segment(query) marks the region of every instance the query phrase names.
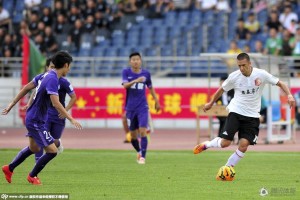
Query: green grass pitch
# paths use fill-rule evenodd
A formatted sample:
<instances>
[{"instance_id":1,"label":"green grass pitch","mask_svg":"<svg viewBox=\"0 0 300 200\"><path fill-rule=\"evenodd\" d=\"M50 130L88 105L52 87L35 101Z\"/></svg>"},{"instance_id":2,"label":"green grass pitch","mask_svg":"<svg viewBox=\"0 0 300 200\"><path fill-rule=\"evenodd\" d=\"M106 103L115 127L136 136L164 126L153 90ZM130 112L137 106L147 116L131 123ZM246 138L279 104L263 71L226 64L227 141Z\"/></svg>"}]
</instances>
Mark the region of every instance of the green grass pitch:
<instances>
[{"instance_id":1,"label":"green grass pitch","mask_svg":"<svg viewBox=\"0 0 300 200\"><path fill-rule=\"evenodd\" d=\"M135 160L137 155L132 151L94 150L66 150L63 154L59 155L50 163L46 167L39 176L43 184L42 186L33 186L28 183L26 178L34 163L33 155L25 161L22 165L15 169L12 184L8 184L2 174L0 180L0 193L69 193L70 199L79 200L118 199L122 200L145 199L153 200L176 199L180 200L201 199L211 200L228 199L261 199L259 192L262 187L266 188L269 193L264 199L300 199L300 153L262 152L248 152L236 167L236 179L232 182L223 182L214 180L220 166L225 164L232 152L226 151L209 151L195 156L191 151L149 151L146 160L146 165L138 165ZM1 165L9 163L18 151L9 149L0 151Z\"/></svg>"}]
</instances>

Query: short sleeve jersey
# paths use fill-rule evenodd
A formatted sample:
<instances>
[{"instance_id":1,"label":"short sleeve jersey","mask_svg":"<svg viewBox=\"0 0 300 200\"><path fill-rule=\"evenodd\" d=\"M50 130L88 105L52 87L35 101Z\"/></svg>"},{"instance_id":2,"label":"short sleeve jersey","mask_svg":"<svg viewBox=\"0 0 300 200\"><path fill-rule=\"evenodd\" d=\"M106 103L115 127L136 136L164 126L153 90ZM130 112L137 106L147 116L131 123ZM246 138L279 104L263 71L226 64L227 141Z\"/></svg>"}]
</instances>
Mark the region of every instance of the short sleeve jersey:
<instances>
[{"instance_id":1,"label":"short sleeve jersey","mask_svg":"<svg viewBox=\"0 0 300 200\"><path fill-rule=\"evenodd\" d=\"M148 108L148 104L146 98L146 85L148 88L152 88L152 83L151 76L148 70L143 69L138 73L133 72L131 68L125 68L127 69L123 69L122 76L122 84L133 81L134 80L140 77L145 77L145 78L144 82L140 83L136 83L131 86L130 88L126 89L126 102L125 109L128 111L141 110L145 108Z\"/></svg>"},{"instance_id":2,"label":"short sleeve jersey","mask_svg":"<svg viewBox=\"0 0 300 200\"><path fill-rule=\"evenodd\" d=\"M278 83L279 79L270 74L264 70L256 68L253 68L251 75L248 77L244 76L239 70L231 73L228 78L223 82L222 87L225 91L230 91L228 90L234 89L235 93L234 94L234 98L232 99L227 107L230 112L234 112L244 116L258 118L260 117L261 101L262 92L265 85L267 83L274 85Z\"/></svg>"},{"instance_id":3,"label":"short sleeve jersey","mask_svg":"<svg viewBox=\"0 0 300 200\"><path fill-rule=\"evenodd\" d=\"M33 82L36 86L36 94L35 96L32 104L27 111L27 112L26 116L27 120L38 122L42 122L45 123L48 118L48 109L50 106L51 101L50 99L50 95L58 95L58 79L56 71L52 70L51 71L44 73L46 74L36 76L33 80Z\"/></svg>"},{"instance_id":4,"label":"short sleeve jersey","mask_svg":"<svg viewBox=\"0 0 300 200\"><path fill-rule=\"evenodd\" d=\"M69 81L66 78L62 77L61 77L58 82L59 82L58 88L59 100L61 104L65 107L65 102L66 94L67 94L71 95L75 93L73 87ZM51 105L48 111L49 118L59 119L58 114L59 114L57 110Z\"/></svg>"}]
</instances>

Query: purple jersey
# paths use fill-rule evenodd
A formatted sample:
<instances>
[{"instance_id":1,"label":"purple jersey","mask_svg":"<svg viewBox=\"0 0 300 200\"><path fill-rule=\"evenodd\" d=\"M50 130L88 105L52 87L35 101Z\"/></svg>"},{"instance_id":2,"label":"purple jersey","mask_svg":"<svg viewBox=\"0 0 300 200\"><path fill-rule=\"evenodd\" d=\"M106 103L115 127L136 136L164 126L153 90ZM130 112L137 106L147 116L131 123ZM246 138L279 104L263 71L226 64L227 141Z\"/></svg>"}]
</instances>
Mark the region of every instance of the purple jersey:
<instances>
[{"instance_id":1,"label":"purple jersey","mask_svg":"<svg viewBox=\"0 0 300 200\"><path fill-rule=\"evenodd\" d=\"M65 107L65 102L66 94L67 94L71 95L75 93L74 92L73 88L69 81L65 78L63 78L63 77L59 79L59 84L58 88L59 100L61 104ZM49 119L58 120L57 122L61 122L64 123L65 121L65 119L60 119L58 116L59 113L58 112L55 107L54 107L51 105L48 111L48 117Z\"/></svg>"},{"instance_id":2,"label":"purple jersey","mask_svg":"<svg viewBox=\"0 0 300 200\"><path fill-rule=\"evenodd\" d=\"M36 86L36 94L34 98L34 100L32 104L27 111L26 118L26 122L32 122L32 121L45 123L48 118L48 107L49 109L51 103L50 96L51 95L58 95L58 79L56 71L52 70L43 74L37 75L33 80L33 82Z\"/></svg>"},{"instance_id":3,"label":"purple jersey","mask_svg":"<svg viewBox=\"0 0 300 200\"><path fill-rule=\"evenodd\" d=\"M141 83L136 83L131 86L131 87L126 89L126 111L142 110L145 108L149 109L148 108L148 104L146 98L146 85L148 88L152 88L152 84L150 72L144 69L141 69L140 73L134 73L131 68L125 68L127 69L123 69L122 76L122 84L129 82L136 79L140 77L145 77L145 81Z\"/></svg>"}]
</instances>

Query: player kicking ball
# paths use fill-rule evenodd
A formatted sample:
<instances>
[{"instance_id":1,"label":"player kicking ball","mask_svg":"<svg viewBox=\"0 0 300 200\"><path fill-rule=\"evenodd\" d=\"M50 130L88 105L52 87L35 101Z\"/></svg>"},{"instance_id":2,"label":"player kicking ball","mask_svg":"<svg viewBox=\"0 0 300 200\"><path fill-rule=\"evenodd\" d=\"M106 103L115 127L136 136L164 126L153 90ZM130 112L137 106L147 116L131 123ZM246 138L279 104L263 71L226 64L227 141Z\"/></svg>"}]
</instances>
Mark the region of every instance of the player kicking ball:
<instances>
[{"instance_id":1,"label":"player kicking ball","mask_svg":"<svg viewBox=\"0 0 300 200\"><path fill-rule=\"evenodd\" d=\"M280 87L288 97L288 103L292 109L295 105L295 100L286 84L264 70L252 67L249 55L245 53L240 53L237 57L237 63L239 70L232 72L219 89L215 93L209 102L203 107L203 111L205 112L212 108L215 101L220 98L223 92L233 89L235 93L233 98L227 107L229 114L226 120L224 129L219 136L210 141L207 141L197 145L194 148L194 154L198 154L210 148L223 148L227 147L232 143L235 133L238 132L238 140L239 138L238 148L229 158L225 166L234 167L244 156L249 145L255 145L257 141L259 133L260 118L261 100L262 93L264 86L268 83ZM218 175L216 180L223 180Z\"/></svg>"}]
</instances>

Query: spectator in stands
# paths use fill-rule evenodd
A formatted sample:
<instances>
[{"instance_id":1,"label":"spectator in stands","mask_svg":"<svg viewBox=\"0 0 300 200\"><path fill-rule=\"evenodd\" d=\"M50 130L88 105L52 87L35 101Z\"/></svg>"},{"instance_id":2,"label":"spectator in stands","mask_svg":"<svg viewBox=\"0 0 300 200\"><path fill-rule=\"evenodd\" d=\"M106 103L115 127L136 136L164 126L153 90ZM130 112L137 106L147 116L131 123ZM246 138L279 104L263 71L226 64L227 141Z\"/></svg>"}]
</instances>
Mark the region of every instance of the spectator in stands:
<instances>
[{"instance_id":1,"label":"spectator in stands","mask_svg":"<svg viewBox=\"0 0 300 200\"><path fill-rule=\"evenodd\" d=\"M0 28L0 49L1 49L3 41L4 41L5 36L7 33L6 29L4 28ZM2 55L1 52L0 50L0 55Z\"/></svg>"},{"instance_id":2,"label":"spectator in stands","mask_svg":"<svg viewBox=\"0 0 300 200\"><path fill-rule=\"evenodd\" d=\"M33 7L36 7L40 5L42 1L43 0L25 0L24 2L27 9L31 10Z\"/></svg>"},{"instance_id":3,"label":"spectator in stands","mask_svg":"<svg viewBox=\"0 0 300 200\"><path fill-rule=\"evenodd\" d=\"M10 51L10 55L13 55L15 47L15 45L12 40L12 36L10 34L6 34L4 38L4 42L1 44L2 50L2 55L5 55L5 51L8 50Z\"/></svg>"},{"instance_id":4,"label":"spectator in stands","mask_svg":"<svg viewBox=\"0 0 300 200\"><path fill-rule=\"evenodd\" d=\"M40 50L42 54L46 55L46 51L47 47L44 42L44 38L42 34L39 34L35 36L34 39L35 44L39 50Z\"/></svg>"},{"instance_id":5,"label":"spectator in stands","mask_svg":"<svg viewBox=\"0 0 300 200\"><path fill-rule=\"evenodd\" d=\"M96 11L96 7L94 1L95 0L87 0L86 3L86 10L85 8L83 16L86 20L88 16L92 15L92 16L94 15Z\"/></svg>"},{"instance_id":6,"label":"spectator in stands","mask_svg":"<svg viewBox=\"0 0 300 200\"><path fill-rule=\"evenodd\" d=\"M279 55L280 52L282 47L282 43L281 39L277 37L277 32L275 28L271 28L269 31L269 38L267 39L264 51L264 54L275 55Z\"/></svg>"},{"instance_id":7,"label":"spectator in stands","mask_svg":"<svg viewBox=\"0 0 300 200\"><path fill-rule=\"evenodd\" d=\"M200 10L205 11L210 10L214 10L216 8L217 4L217 0L196 0L195 5L196 3L195 7Z\"/></svg>"},{"instance_id":8,"label":"spectator in stands","mask_svg":"<svg viewBox=\"0 0 300 200\"><path fill-rule=\"evenodd\" d=\"M137 12L136 1L137 0L129 0L125 2L124 5L123 9L123 13L128 14L135 14Z\"/></svg>"},{"instance_id":9,"label":"spectator in stands","mask_svg":"<svg viewBox=\"0 0 300 200\"><path fill-rule=\"evenodd\" d=\"M253 7L253 5L252 0L236 0L236 4L238 9L237 9L239 13L239 16L242 16L244 12L245 13L248 13Z\"/></svg>"},{"instance_id":10,"label":"spectator in stands","mask_svg":"<svg viewBox=\"0 0 300 200\"><path fill-rule=\"evenodd\" d=\"M70 8L70 11L68 15L68 20L70 24L74 24L76 20L81 18L80 9L74 5L73 4Z\"/></svg>"},{"instance_id":11,"label":"spectator in stands","mask_svg":"<svg viewBox=\"0 0 300 200\"><path fill-rule=\"evenodd\" d=\"M268 29L275 28L278 32L279 30L279 26L280 28L281 24L279 20L278 13L276 11L272 11L269 16L268 20L266 24L268 28Z\"/></svg>"},{"instance_id":12,"label":"spectator in stands","mask_svg":"<svg viewBox=\"0 0 300 200\"><path fill-rule=\"evenodd\" d=\"M291 5L287 5L286 7L285 5L284 12L280 14L279 20L284 28L288 29L289 30L293 28L291 28L292 22L291 24L292 20L298 21L298 17L296 13L292 12L292 8Z\"/></svg>"},{"instance_id":13,"label":"spectator in stands","mask_svg":"<svg viewBox=\"0 0 300 200\"><path fill-rule=\"evenodd\" d=\"M7 28L5 29L9 31L11 21L9 13L7 10L3 8L2 4L0 4L0 28Z\"/></svg>"},{"instance_id":14,"label":"spectator in stands","mask_svg":"<svg viewBox=\"0 0 300 200\"><path fill-rule=\"evenodd\" d=\"M300 27L298 27L296 31L296 33L294 37L290 39L290 45L293 50L292 55L298 57L300 56ZM295 61L295 65L294 69L296 70L295 75L295 76L299 76L300 74L300 60L298 59L293 60Z\"/></svg>"},{"instance_id":15,"label":"spectator in stands","mask_svg":"<svg viewBox=\"0 0 300 200\"><path fill-rule=\"evenodd\" d=\"M242 51L237 45L237 42L235 41L231 41L230 43L230 47L227 51L227 55L228 54L236 55L243 52ZM236 66L236 62L235 59L231 58L230 58L226 60L226 62L229 67L233 67Z\"/></svg>"},{"instance_id":16,"label":"spectator in stands","mask_svg":"<svg viewBox=\"0 0 300 200\"><path fill-rule=\"evenodd\" d=\"M292 54L292 50L293 50L291 46L291 35L289 31L285 29L283 32L282 37L282 46L281 55L286 56L291 56Z\"/></svg>"},{"instance_id":17,"label":"spectator in stands","mask_svg":"<svg viewBox=\"0 0 300 200\"><path fill-rule=\"evenodd\" d=\"M97 0L96 10L102 12L100 13L104 13L108 14L110 11L109 6L105 0Z\"/></svg>"},{"instance_id":18,"label":"spectator in stands","mask_svg":"<svg viewBox=\"0 0 300 200\"><path fill-rule=\"evenodd\" d=\"M44 22L40 21L39 23L38 21L38 33L35 35L39 34L43 34L42 35L44 34L45 26ZM34 34L33 36L35 36Z\"/></svg>"},{"instance_id":19,"label":"spectator in stands","mask_svg":"<svg viewBox=\"0 0 300 200\"><path fill-rule=\"evenodd\" d=\"M231 10L230 6L229 5L228 0L218 0L217 4L216 5L216 9L217 11L221 11L230 12Z\"/></svg>"},{"instance_id":20,"label":"spectator in stands","mask_svg":"<svg viewBox=\"0 0 300 200\"><path fill-rule=\"evenodd\" d=\"M19 27L21 28L19 29L24 29L24 33L27 35L30 35L30 31L28 25L25 20L22 20L20 23Z\"/></svg>"},{"instance_id":21,"label":"spectator in stands","mask_svg":"<svg viewBox=\"0 0 300 200\"><path fill-rule=\"evenodd\" d=\"M83 32L89 33L93 34L91 33L94 33L95 29L94 18L92 15L89 15L85 21L85 23L83 27Z\"/></svg>"},{"instance_id":22,"label":"spectator in stands","mask_svg":"<svg viewBox=\"0 0 300 200\"><path fill-rule=\"evenodd\" d=\"M246 29L244 25L244 21L241 17L238 21L237 27L235 33L236 31L236 40L250 40L251 36L250 31L249 33L248 29Z\"/></svg>"},{"instance_id":23,"label":"spectator in stands","mask_svg":"<svg viewBox=\"0 0 300 200\"><path fill-rule=\"evenodd\" d=\"M95 14L94 23L96 27L101 29L102 28L109 28L109 19L105 16L108 16L103 13L99 11L98 10Z\"/></svg>"},{"instance_id":24,"label":"spectator in stands","mask_svg":"<svg viewBox=\"0 0 300 200\"><path fill-rule=\"evenodd\" d=\"M168 7L164 2L163 0L156 0L158 1L154 4L150 6L150 13L151 11L150 16L152 18L162 18L165 14L166 13L168 12Z\"/></svg>"},{"instance_id":25,"label":"spectator in stands","mask_svg":"<svg viewBox=\"0 0 300 200\"><path fill-rule=\"evenodd\" d=\"M256 40L258 41L255 41L255 46L254 53L259 53L263 54L264 53L264 49L263 44L260 40Z\"/></svg>"},{"instance_id":26,"label":"spectator in stands","mask_svg":"<svg viewBox=\"0 0 300 200\"><path fill-rule=\"evenodd\" d=\"M44 9L43 7L43 13L41 17L41 21L44 22L45 25L48 26L52 26L53 20L52 22L51 9L49 7L45 7Z\"/></svg>"},{"instance_id":27,"label":"spectator in stands","mask_svg":"<svg viewBox=\"0 0 300 200\"><path fill-rule=\"evenodd\" d=\"M57 18L57 21L54 26L54 30L56 34L59 34L68 33L69 29L70 31L70 26L66 21L65 16L63 14L59 14Z\"/></svg>"},{"instance_id":28,"label":"spectator in stands","mask_svg":"<svg viewBox=\"0 0 300 200\"><path fill-rule=\"evenodd\" d=\"M288 30L293 36L296 32L296 30L298 26L297 22L293 19L292 18L290 28L286 30Z\"/></svg>"},{"instance_id":29,"label":"spectator in stands","mask_svg":"<svg viewBox=\"0 0 300 200\"><path fill-rule=\"evenodd\" d=\"M245 23L245 28L248 29L249 32L253 35L253 34L257 34L260 30L260 25L256 18L255 14L254 13L250 13L248 16L247 21Z\"/></svg>"},{"instance_id":30,"label":"spectator in stands","mask_svg":"<svg viewBox=\"0 0 300 200\"><path fill-rule=\"evenodd\" d=\"M39 19L38 13L34 12L32 12L30 16L29 25L29 30L32 36L33 35L37 35L39 31L38 29L38 25Z\"/></svg>"},{"instance_id":31,"label":"spectator in stands","mask_svg":"<svg viewBox=\"0 0 300 200\"><path fill-rule=\"evenodd\" d=\"M54 54L58 49L58 45L56 39L57 38L53 35L52 30L52 28L50 26L46 26L45 30L44 41L44 42L47 47L47 51L46 49L47 54Z\"/></svg>"},{"instance_id":32,"label":"spectator in stands","mask_svg":"<svg viewBox=\"0 0 300 200\"><path fill-rule=\"evenodd\" d=\"M149 7L149 3L148 0L136 0L136 7L139 9L143 8L144 9L148 8Z\"/></svg>"},{"instance_id":33,"label":"spectator in stands","mask_svg":"<svg viewBox=\"0 0 300 200\"><path fill-rule=\"evenodd\" d=\"M120 22L121 19L124 15L123 11L122 13L123 8L123 4L124 3L120 2L116 4L113 4L111 7L111 11L110 16L111 14L110 24L114 24Z\"/></svg>"},{"instance_id":34,"label":"spectator in stands","mask_svg":"<svg viewBox=\"0 0 300 200\"><path fill-rule=\"evenodd\" d=\"M4 52L3 56L4 58L2 63L0 63L0 67L1 66L4 68L2 69L4 70L0 69L1 71L2 72L3 70L3 73L4 74L0 73L0 78L1 76L6 77L11 77L11 73L12 75L11 71L12 71L9 61L5 58L10 58L12 55L11 51L9 50L11 49L6 49Z\"/></svg>"},{"instance_id":35,"label":"spectator in stands","mask_svg":"<svg viewBox=\"0 0 300 200\"><path fill-rule=\"evenodd\" d=\"M243 52L246 53L251 53L251 49L249 45L250 44L245 44L243 48Z\"/></svg>"},{"instance_id":36,"label":"spectator in stands","mask_svg":"<svg viewBox=\"0 0 300 200\"><path fill-rule=\"evenodd\" d=\"M80 45L80 41L83 30L82 27L82 21L79 19L75 21L75 25L69 32L68 36L68 40L69 44L72 44L73 43L76 49L75 50L75 51L79 51Z\"/></svg>"},{"instance_id":37,"label":"spectator in stands","mask_svg":"<svg viewBox=\"0 0 300 200\"><path fill-rule=\"evenodd\" d=\"M64 8L63 2L59 0L55 1L54 7L54 11L53 14L56 19L60 14L66 15L65 14L67 13L65 9Z\"/></svg>"}]
</instances>

